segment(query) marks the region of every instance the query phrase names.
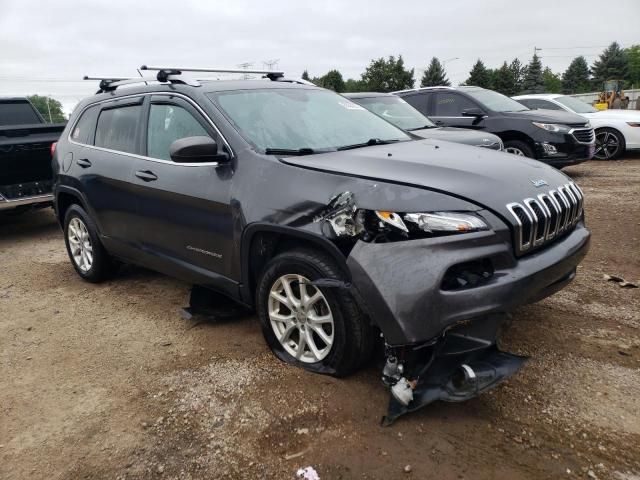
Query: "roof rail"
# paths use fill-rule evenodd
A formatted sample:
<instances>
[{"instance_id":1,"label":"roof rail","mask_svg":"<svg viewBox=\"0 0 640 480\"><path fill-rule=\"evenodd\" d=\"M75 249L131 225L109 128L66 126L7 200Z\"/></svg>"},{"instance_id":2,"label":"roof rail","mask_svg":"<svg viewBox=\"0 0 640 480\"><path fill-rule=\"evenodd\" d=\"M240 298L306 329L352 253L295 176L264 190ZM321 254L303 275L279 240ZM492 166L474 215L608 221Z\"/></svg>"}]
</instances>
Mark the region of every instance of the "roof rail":
<instances>
[{"instance_id":1,"label":"roof rail","mask_svg":"<svg viewBox=\"0 0 640 480\"><path fill-rule=\"evenodd\" d=\"M187 84L193 86L200 86L200 83L194 80L179 76L182 72L175 70L167 70L169 69L159 71L155 79L146 77L133 77L129 78L119 77L98 77L84 76L82 80L100 80L99 89L96 93L98 94L116 90L118 87L132 84L153 82Z\"/></svg>"},{"instance_id":2,"label":"roof rail","mask_svg":"<svg viewBox=\"0 0 640 480\"><path fill-rule=\"evenodd\" d=\"M263 70L228 69L226 68L196 68L174 67L154 67L145 65L141 65L140 70L169 71L178 72L174 74L179 74L182 72L226 73L249 74L260 74L274 81L285 76L283 71Z\"/></svg>"}]
</instances>

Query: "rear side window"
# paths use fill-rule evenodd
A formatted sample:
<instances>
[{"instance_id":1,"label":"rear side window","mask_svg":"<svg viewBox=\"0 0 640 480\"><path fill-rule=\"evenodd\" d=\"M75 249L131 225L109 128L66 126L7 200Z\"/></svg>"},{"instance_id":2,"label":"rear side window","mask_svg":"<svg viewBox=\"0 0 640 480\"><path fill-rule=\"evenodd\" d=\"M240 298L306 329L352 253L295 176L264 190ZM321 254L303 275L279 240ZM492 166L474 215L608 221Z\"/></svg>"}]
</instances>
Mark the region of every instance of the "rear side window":
<instances>
[{"instance_id":1,"label":"rear side window","mask_svg":"<svg viewBox=\"0 0 640 480\"><path fill-rule=\"evenodd\" d=\"M447 93L444 92L436 94L434 109L434 116L451 117L461 117L463 111L469 109L478 107L474 103L463 96L455 93Z\"/></svg>"},{"instance_id":2,"label":"rear side window","mask_svg":"<svg viewBox=\"0 0 640 480\"><path fill-rule=\"evenodd\" d=\"M42 121L37 114L32 106L27 101L16 100L18 101L6 101L0 102L0 126L17 125L40 124Z\"/></svg>"},{"instance_id":3,"label":"rear side window","mask_svg":"<svg viewBox=\"0 0 640 480\"><path fill-rule=\"evenodd\" d=\"M71 140L83 144L92 145L93 143L96 124L96 120L100 109L96 106L89 108L83 112L78 121L75 125L71 134Z\"/></svg>"},{"instance_id":4,"label":"rear side window","mask_svg":"<svg viewBox=\"0 0 640 480\"><path fill-rule=\"evenodd\" d=\"M136 133L142 107L139 105L134 105L103 110L99 115L95 139L95 146L119 151L129 153L136 153Z\"/></svg>"},{"instance_id":5,"label":"rear side window","mask_svg":"<svg viewBox=\"0 0 640 480\"><path fill-rule=\"evenodd\" d=\"M171 144L176 140L188 137L199 136L210 136L208 133L193 115L183 108L175 105L161 104L152 104L150 110L147 137L147 156L159 159L170 160L170 156L169 152Z\"/></svg>"},{"instance_id":6,"label":"rear side window","mask_svg":"<svg viewBox=\"0 0 640 480\"><path fill-rule=\"evenodd\" d=\"M425 93L421 93L419 94L410 95L401 97L404 100L417 110L421 112L424 116L428 114L427 107L429 95Z\"/></svg>"},{"instance_id":7,"label":"rear side window","mask_svg":"<svg viewBox=\"0 0 640 480\"><path fill-rule=\"evenodd\" d=\"M527 107L531 109L537 109L558 110L563 110L562 108L555 104L551 102L545 100L535 99L524 99L516 101L523 104Z\"/></svg>"}]
</instances>

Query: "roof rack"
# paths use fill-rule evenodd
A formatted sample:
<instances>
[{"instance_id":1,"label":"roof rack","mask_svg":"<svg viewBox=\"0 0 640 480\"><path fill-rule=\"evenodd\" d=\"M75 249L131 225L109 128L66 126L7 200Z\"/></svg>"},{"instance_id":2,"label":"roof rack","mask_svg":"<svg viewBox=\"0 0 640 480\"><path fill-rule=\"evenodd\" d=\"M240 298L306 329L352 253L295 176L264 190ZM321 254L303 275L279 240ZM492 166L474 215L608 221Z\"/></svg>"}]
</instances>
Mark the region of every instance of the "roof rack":
<instances>
[{"instance_id":1,"label":"roof rack","mask_svg":"<svg viewBox=\"0 0 640 480\"><path fill-rule=\"evenodd\" d=\"M198 80L190 79L182 74L186 72L223 73L250 74L260 74L272 81L297 83L309 85L313 85L312 83L301 79L292 79L284 78L284 71L262 70L228 69L168 67L157 67L142 65L139 69L140 77L134 77L130 78L116 77L84 76L83 80L100 80L99 89L96 93L103 93L113 91L121 86L139 83L155 82L177 84L187 84L193 86L200 86ZM143 77L141 71L157 71L155 78Z\"/></svg>"},{"instance_id":2,"label":"roof rack","mask_svg":"<svg viewBox=\"0 0 640 480\"><path fill-rule=\"evenodd\" d=\"M177 72L176 74L179 74L183 72L216 73L225 73L248 74L260 74L271 80L276 80L284 77L284 71L262 70L229 69L225 68L195 68L173 67L154 67L145 65L141 65L140 70L168 71Z\"/></svg>"}]
</instances>

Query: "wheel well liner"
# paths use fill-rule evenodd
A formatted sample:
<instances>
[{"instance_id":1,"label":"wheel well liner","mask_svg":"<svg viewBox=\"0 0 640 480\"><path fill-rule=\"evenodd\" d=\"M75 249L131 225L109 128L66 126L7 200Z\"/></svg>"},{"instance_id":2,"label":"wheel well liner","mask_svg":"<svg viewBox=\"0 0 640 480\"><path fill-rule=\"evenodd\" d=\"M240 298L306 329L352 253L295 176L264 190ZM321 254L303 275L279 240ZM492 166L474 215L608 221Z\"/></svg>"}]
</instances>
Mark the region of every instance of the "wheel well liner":
<instances>
[{"instance_id":1,"label":"wheel well liner","mask_svg":"<svg viewBox=\"0 0 640 480\"><path fill-rule=\"evenodd\" d=\"M77 204L82 206L86 210L85 202L83 201L82 196L77 190L67 187L60 187L56 193L55 198L55 209L57 216L58 222L62 228L64 221L64 217L67 210L72 204Z\"/></svg>"},{"instance_id":2,"label":"wheel well liner","mask_svg":"<svg viewBox=\"0 0 640 480\"><path fill-rule=\"evenodd\" d=\"M243 233L241 243L242 281L241 293L242 299L245 303L253 305L257 278L269 260L282 251L292 248L306 247L322 251L334 259L349 281L351 277L346 262L345 256L335 244L321 235L289 227L271 224L255 223L246 227Z\"/></svg>"}]
</instances>

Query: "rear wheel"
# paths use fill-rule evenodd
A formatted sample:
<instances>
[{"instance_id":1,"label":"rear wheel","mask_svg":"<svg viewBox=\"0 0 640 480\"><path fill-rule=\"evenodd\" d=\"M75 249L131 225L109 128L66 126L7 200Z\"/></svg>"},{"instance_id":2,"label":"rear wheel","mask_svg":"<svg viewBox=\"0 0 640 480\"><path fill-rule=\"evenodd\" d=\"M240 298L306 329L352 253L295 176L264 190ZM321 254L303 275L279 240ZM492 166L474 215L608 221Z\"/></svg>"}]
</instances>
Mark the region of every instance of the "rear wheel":
<instances>
[{"instance_id":1,"label":"rear wheel","mask_svg":"<svg viewBox=\"0 0 640 480\"><path fill-rule=\"evenodd\" d=\"M90 282L96 283L106 279L112 275L115 269L115 263L106 251L100 242L95 224L81 206L75 204L70 206L65 215L64 228L65 243L70 260L76 271L82 278Z\"/></svg>"},{"instance_id":2,"label":"rear wheel","mask_svg":"<svg viewBox=\"0 0 640 480\"><path fill-rule=\"evenodd\" d=\"M513 154L519 156L534 158L534 154L532 149L524 142L516 140L512 140L504 142L504 148L505 152Z\"/></svg>"},{"instance_id":3,"label":"rear wheel","mask_svg":"<svg viewBox=\"0 0 640 480\"><path fill-rule=\"evenodd\" d=\"M311 282L321 279L343 280L343 274L331 258L320 252L300 249L280 254L269 262L259 280L257 292L257 308L264 336L269 346L280 359L310 371L338 376L344 376L354 371L369 359L373 346L374 338L373 329L348 291L337 287L314 287Z\"/></svg>"},{"instance_id":4,"label":"rear wheel","mask_svg":"<svg viewBox=\"0 0 640 480\"><path fill-rule=\"evenodd\" d=\"M611 160L619 158L624 152L626 148L625 140L621 133L614 129L608 128L597 129L595 139L596 145L594 154L594 158L601 160Z\"/></svg>"}]
</instances>

